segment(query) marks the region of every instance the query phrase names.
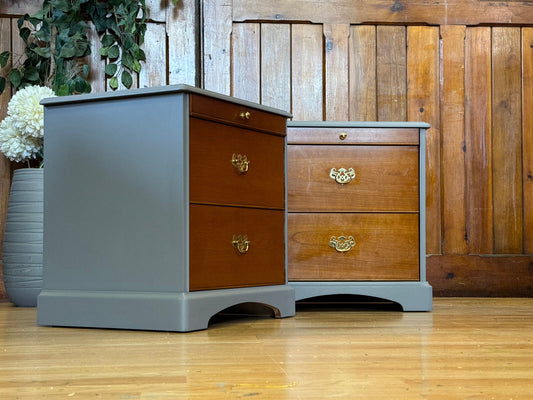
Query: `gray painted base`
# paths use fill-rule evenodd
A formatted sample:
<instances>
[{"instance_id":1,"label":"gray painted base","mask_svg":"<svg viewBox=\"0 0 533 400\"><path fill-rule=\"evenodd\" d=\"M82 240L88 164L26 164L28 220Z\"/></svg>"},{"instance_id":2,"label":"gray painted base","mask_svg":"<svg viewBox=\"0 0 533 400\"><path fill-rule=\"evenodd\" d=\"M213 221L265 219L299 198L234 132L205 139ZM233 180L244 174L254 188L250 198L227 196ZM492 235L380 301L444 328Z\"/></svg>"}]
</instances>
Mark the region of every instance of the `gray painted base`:
<instances>
[{"instance_id":1,"label":"gray painted base","mask_svg":"<svg viewBox=\"0 0 533 400\"><path fill-rule=\"evenodd\" d=\"M426 282L289 282L290 286L294 287L295 291L296 301L312 297L327 295L342 294L348 294L370 296L392 301L401 305L404 311L432 311L432 287Z\"/></svg>"},{"instance_id":2,"label":"gray painted base","mask_svg":"<svg viewBox=\"0 0 533 400\"><path fill-rule=\"evenodd\" d=\"M272 286L175 293L143 292L121 292L50 290L43 290L38 299L38 324L52 326L84 327L185 332L206 329L211 317L217 313L231 306L244 303L260 303L272 308L276 317L281 318L294 316L295 312L294 290L287 285Z\"/></svg>"}]
</instances>

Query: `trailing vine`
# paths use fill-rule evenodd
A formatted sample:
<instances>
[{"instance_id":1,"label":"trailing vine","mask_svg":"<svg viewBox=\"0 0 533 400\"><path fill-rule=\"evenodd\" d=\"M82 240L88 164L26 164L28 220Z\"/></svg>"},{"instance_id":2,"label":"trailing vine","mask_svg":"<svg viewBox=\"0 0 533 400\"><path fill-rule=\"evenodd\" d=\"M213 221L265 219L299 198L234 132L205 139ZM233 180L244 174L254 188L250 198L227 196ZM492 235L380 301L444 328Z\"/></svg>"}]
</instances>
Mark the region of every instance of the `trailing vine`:
<instances>
[{"instance_id":1,"label":"trailing vine","mask_svg":"<svg viewBox=\"0 0 533 400\"><path fill-rule=\"evenodd\" d=\"M127 89L133 85L133 75L141 71L141 63L147 59L141 47L144 41L149 11L144 0L44 0L41 9L31 16L27 14L18 20L18 29L25 46L24 56L12 61L12 67L6 76L0 78L0 94L4 91L8 80L15 90L31 85L46 86L52 88L57 95L65 95L90 92L88 57L91 53L91 44L87 35L91 22L101 41L100 55L106 61L105 72L111 89L116 90L121 82ZM5 67L12 55L9 51L0 53L0 67ZM175 5L180 0L172 0Z\"/></svg>"}]
</instances>

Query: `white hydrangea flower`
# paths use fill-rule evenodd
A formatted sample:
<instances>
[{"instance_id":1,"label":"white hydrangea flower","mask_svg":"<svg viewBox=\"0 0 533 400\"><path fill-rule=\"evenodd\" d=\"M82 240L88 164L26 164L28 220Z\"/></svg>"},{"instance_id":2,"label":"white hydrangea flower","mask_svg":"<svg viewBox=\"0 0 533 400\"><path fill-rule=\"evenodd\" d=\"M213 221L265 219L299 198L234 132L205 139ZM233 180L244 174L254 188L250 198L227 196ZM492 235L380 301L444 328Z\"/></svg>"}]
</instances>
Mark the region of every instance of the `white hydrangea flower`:
<instances>
[{"instance_id":1,"label":"white hydrangea flower","mask_svg":"<svg viewBox=\"0 0 533 400\"><path fill-rule=\"evenodd\" d=\"M13 119L13 126L19 131L21 135L27 137L42 138L44 130L44 119L43 121L44 107L38 103L43 99L49 97L55 97L53 90L47 87L37 86L28 86L18 91L11 99L8 106L8 113Z\"/></svg>"},{"instance_id":2,"label":"white hydrangea flower","mask_svg":"<svg viewBox=\"0 0 533 400\"><path fill-rule=\"evenodd\" d=\"M36 158L40 151L42 146L42 138L23 137L13 124L13 117L7 116L0 124L0 151L12 161L18 162Z\"/></svg>"}]
</instances>

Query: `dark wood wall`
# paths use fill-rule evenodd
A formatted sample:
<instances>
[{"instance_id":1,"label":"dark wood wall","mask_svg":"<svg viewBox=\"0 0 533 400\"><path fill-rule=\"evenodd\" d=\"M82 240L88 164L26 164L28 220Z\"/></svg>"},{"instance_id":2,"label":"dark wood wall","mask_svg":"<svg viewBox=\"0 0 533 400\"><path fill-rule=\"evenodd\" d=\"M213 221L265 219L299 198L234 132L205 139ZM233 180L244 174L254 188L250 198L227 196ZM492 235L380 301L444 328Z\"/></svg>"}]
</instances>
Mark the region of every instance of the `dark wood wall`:
<instances>
[{"instance_id":1,"label":"dark wood wall","mask_svg":"<svg viewBox=\"0 0 533 400\"><path fill-rule=\"evenodd\" d=\"M177 10L153 0L154 13L147 40L148 62L137 83L140 87L181 82L200 85L204 88L273 106L292 112L295 120L325 120L424 121L430 123L427 151L427 228L428 278L438 296L531 296L533 292L533 95L533 1L448 0L443 2L364 0L315 1L309 0L207 0L200 2L184 0ZM16 47L16 39L6 41L14 22L12 15L39 2L27 0L0 5L0 50ZM3 160L0 169L0 211L6 210L9 164ZM99 59L94 57L96 90L106 90ZM5 111L8 94L0 98L0 113Z\"/></svg>"}]
</instances>

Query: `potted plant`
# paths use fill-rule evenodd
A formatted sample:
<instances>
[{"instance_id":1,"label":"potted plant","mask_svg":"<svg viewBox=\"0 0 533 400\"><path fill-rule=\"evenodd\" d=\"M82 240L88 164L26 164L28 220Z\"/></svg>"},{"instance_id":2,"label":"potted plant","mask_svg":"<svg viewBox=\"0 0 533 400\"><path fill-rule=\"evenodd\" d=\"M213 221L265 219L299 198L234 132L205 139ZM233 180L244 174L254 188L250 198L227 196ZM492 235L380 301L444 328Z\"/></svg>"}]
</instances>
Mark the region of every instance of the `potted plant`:
<instances>
[{"instance_id":1,"label":"potted plant","mask_svg":"<svg viewBox=\"0 0 533 400\"><path fill-rule=\"evenodd\" d=\"M22 168L14 171L10 194L4 238L3 253L3 277L7 295L14 304L20 306L35 306L42 286L43 221L43 168ZM43 153L43 106L39 104L43 98L55 96L51 88L39 86L27 86L16 93L9 102L7 116L0 124L0 151L13 162L25 162L30 166L42 167Z\"/></svg>"}]
</instances>

